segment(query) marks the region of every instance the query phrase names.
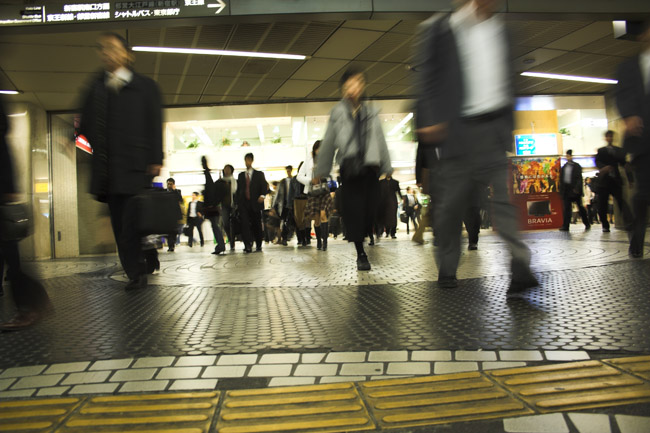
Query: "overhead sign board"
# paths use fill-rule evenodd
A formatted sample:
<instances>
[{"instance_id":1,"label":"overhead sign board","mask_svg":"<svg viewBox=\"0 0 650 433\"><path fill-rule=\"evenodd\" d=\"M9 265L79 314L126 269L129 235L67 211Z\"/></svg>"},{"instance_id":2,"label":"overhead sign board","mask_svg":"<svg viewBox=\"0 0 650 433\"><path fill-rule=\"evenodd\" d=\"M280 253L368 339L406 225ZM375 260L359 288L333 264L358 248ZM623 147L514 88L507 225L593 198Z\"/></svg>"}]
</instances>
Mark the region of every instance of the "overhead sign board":
<instances>
[{"instance_id":1,"label":"overhead sign board","mask_svg":"<svg viewBox=\"0 0 650 433\"><path fill-rule=\"evenodd\" d=\"M167 18L185 18L208 17L228 13L226 0L153 0L155 1L107 2L89 2L85 3L67 2L35 2L28 6L0 6L0 27L23 26L30 26L34 25L89 22L112 22Z\"/></svg>"},{"instance_id":2,"label":"overhead sign board","mask_svg":"<svg viewBox=\"0 0 650 433\"><path fill-rule=\"evenodd\" d=\"M550 155L556 155L558 152L557 134L549 133L547 134L533 134L515 135L516 153L517 156Z\"/></svg>"}]
</instances>

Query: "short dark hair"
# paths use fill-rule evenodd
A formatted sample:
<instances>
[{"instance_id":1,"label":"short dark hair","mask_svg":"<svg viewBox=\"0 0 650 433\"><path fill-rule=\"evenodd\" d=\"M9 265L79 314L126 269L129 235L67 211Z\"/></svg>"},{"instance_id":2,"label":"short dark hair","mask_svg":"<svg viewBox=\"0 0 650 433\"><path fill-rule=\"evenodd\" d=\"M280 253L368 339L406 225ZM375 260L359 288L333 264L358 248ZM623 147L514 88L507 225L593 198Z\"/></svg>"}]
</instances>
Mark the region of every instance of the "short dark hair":
<instances>
[{"instance_id":1,"label":"short dark hair","mask_svg":"<svg viewBox=\"0 0 650 433\"><path fill-rule=\"evenodd\" d=\"M234 167L230 164L226 164L223 169L225 170L226 168L230 168L232 174L233 172L234 174Z\"/></svg>"},{"instance_id":2,"label":"short dark hair","mask_svg":"<svg viewBox=\"0 0 650 433\"><path fill-rule=\"evenodd\" d=\"M607 130L604 135L606 136L611 135L613 136L615 134L613 130Z\"/></svg>"},{"instance_id":3,"label":"short dark hair","mask_svg":"<svg viewBox=\"0 0 650 433\"><path fill-rule=\"evenodd\" d=\"M199 192L195 191L191 194L196 195L198 196L199 194Z\"/></svg>"},{"instance_id":4,"label":"short dark hair","mask_svg":"<svg viewBox=\"0 0 650 433\"><path fill-rule=\"evenodd\" d=\"M572 157L572 149L568 149L566 152L566 155L571 155Z\"/></svg>"},{"instance_id":5,"label":"short dark hair","mask_svg":"<svg viewBox=\"0 0 650 433\"><path fill-rule=\"evenodd\" d=\"M170 177L170 178L167 179L167 182L173 182L171 183L175 184L175 179Z\"/></svg>"},{"instance_id":6,"label":"short dark hair","mask_svg":"<svg viewBox=\"0 0 650 433\"><path fill-rule=\"evenodd\" d=\"M315 158L316 151L318 150L321 144L321 140L317 140L314 144L312 150L312 158Z\"/></svg>"},{"instance_id":7,"label":"short dark hair","mask_svg":"<svg viewBox=\"0 0 650 433\"><path fill-rule=\"evenodd\" d=\"M245 159L250 158L252 160L254 160L254 156L253 153L249 153L251 152L247 153L245 156Z\"/></svg>"},{"instance_id":8,"label":"short dark hair","mask_svg":"<svg viewBox=\"0 0 650 433\"><path fill-rule=\"evenodd\" d=\"M285 170L293 170L293 166L291 165L287 165L285 168Z\"/></svg>"},{"instance_id":9,"label":"short dark hair","mask_svg":"<svg viewBox=\"0 0 650 433\"><path fill-rule=\"evenodd\" d=\"M340 82L340 87L344 87L342 86L352 77L358 75L362 75L365 80L365 75L364 71L360 68L356 66L350 66L343 74L341 77Z\"/></svg>"}]
</instances>

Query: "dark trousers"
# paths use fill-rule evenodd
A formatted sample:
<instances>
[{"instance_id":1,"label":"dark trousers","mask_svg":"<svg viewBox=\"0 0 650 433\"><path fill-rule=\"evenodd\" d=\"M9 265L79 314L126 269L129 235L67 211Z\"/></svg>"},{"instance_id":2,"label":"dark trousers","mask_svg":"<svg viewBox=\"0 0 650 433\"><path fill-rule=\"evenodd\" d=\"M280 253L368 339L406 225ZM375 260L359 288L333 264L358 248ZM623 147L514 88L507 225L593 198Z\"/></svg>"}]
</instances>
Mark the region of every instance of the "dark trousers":
<instances>
[{"instance_id":1,"label":"dark trousers","mask_svg":"<svg viewBox=\"0 0 650 433\"><path fill-rule=\"evenodd\" d=\"M581 196L571 196L567 193L564 193L562 197L563 201L563 224L562 228L568 229L571 221L572 215L572 204L575 203L578 207L579 214L583 223L586 227L590 226L589 218L586 210L583 205Z\"/></svg>"},{"instance_id":2,"label":"dark trousers","mask_svg":"<svg viewBox=\"0 0 650 433\"><path fill-rule=\"evenodd\" d=\"M380 194L378 178L376 172L370 168L366 168L360 176L349 179L343 179L342 198L343 218L345 226L347 240L351 242L356 242L363 241L366 235L372 233L376 219L377 207Z\"/></svg>"},{"instance_id":3,"label":"dark trousers","mask_svg":"<svg viewBox=\"0 0 650 433\"><path fill-rule=\"evenodd\" d=\"M223 228L228 238L229 243L232 249L234 247L235 241L235 237L231 230L231 224L230 220L232 211L232 207L224 205L222 205L221 210L221 217Z\"/></svg>"},{"instance_id":4,"label":"dark trousers","mask_svg":"<svg viewBox=\"0 0 650 433\"><path fill-rule=\"evenodd\" d=\"M281 220L282 218L282 222L281 241L288 241L289 237L295 226L294 219L293 214L294 216L293 208L289 208L285 207L282 211Z\"/></svg>"},{"instance_id":5,"label":"dark trousers","mask_svg":"<svg viewBox=\"0 0 650 433\"><path fill-rule=\"evenodd\" d=\"M463 220L468 236L468 240L469 244L478 244L479 236L481 225L481 218L480 207L470 206L465 211L464 215Z\"/></svg>"},{"instance_id":6,"label":"dark trousers","mask_svg":"<svg viewBox=\"0 0 650 433\"><path fill-rule=\"evenodd\" d=\"M608 181L599 188L598 195L599 206L598 207L598 213L603 229L609 229L610 227L608 216L608 212L609 196L611 195L618 205L623 215L624 222L626 229L631 227L633 219L631 210L627 203L623 200L622 189L621 185L613 181Z\"/></svg>"},{"instance_id":7,"label":"dark trousers","mask_svg":"<svg viewBox=\"0 0 650 433\"><path fill-rule=\"evenodd\" d=\"M194 227L198 230L200 241L200 245L203 246L204 244L204 238L201 227L203 222L203 218L197 217L188 217L187 222L190 229L190 233L188 241L188 244L191 248L193 244Z\"/></svg>"},{"instance_id":8,"label":"dark trousers","mask_svg":"<svg viewBox=\"0 0 650 433\"><path fill-rule=\"evenodd\" d=\"M119 258L122 266L129 279L133 280L145 274L145 264L141 246L141 237L137 231L137 208L134 203L133 196L121 195L108 195L108 203L113 231L117 245Z\"/></svg>"},{"instance_id":9,"label":"dark trousers","mask_svg":"<svg viewBox=\"0 0 650 433\"><path fill-rule=\"evenodd\" d=\"M261 248L263 239L262 222L262 218L261 211L256 209L255 203L247 200L244 200L241 204L239 209L240 211L242 238L245 244L246 248L251 248L254 240L257 247Z\"/></svg>"},{"instance_id":10,"label":"dark trousers","mask_svg":"<svg viewBox=\"0 0 650 433\"><path fill-rule=\"evenodd\" d=\"M25 273L21 267L18 245L18 242L0 242L0 258L5 260L8 268L7 273L11 286L14 301L18 310L23 312L32 311L38 311L44 309L49 303L49 298L44 288L40 282Z\"/></svg>"},{"instance_id":11,"label":"dark trousers","mask_svg":"<svg viewBox=\"0 0 650 433\"><path fill-rule=\"evenodd\" d=\"M177 233L175 232L167 235L167 241L169 250L173 251L175 248L177 237Z\"/></svg>"},{"instance_id":12,"label":"dark trousers","mask_svg":"<svg viewBox=\"0 0 650 433\"><path fill-rule=\"evenodd\" d=\"M413 226L416 231L418 227L418 225L416 217L416 212L414 208L407 208L405 211L407 218L406 224L407 228L407 234L408 234L410 230L409 223L409 219L413 224Z\"/></svg>"},{"instance_id":13,"label":"dark trousers","mask_svg":"<svg viewBox=\"0 0 650 433\"><path fill-rule=\"evenodd\" d=\"M219 215L213 215L208 217L211 224L214 236L218 246L215 247L215 251L225 251L225 244L224 240L223 233L219 225L219 221L220 219Z\"/></svg>"},{"instance_id":14,"label":"dark trousers","mask_svg":"<svg viewBox=\"0 0 650 433\"><path fill-rule=\"evenodd\" d=\"M632 226L632 234L630 242L630 252L639 253L643 254L645 237L648 221L648 206L650 206L650 155L644 154L635 157L632 164L634 169L636 188L633 200L634 212L634 218Z\"/></svg>"}]
</instances>

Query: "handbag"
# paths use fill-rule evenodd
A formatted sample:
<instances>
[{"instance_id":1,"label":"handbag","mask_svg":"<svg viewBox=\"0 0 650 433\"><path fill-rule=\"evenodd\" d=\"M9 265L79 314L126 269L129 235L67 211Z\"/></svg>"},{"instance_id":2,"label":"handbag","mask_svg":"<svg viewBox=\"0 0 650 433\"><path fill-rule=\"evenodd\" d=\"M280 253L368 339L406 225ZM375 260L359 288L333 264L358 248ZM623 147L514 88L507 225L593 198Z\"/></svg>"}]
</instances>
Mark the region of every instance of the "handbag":
<instances>
[{"instance_id":1,"label":"handbag","mask_svg":"<svg viewBox=\"0 0 650 433\"><path fill-rule=\"evenodd\" d=\"M166 234L174 232L177 230L178 221L182 219L182 216L178 200L178 195L174 192L158 189L151 188L146 190L142 193L135 196L134 200L137 207L137 224L138 232L143 235L154 234Z\"/></svg>"},{"instance_id":2,"label":"handbag","mask_svg":"<svg viewBox=\"0 0 650 433\"><path fill-rule=\"evenodd\" d=\"M409 218L406 212L401 212L400 215L400 221L405 224L408 223L409 219Z\"/></svg>"},{"instance_id":3,"label":"handbag","mask_svg":"<svg viewBox=\"0 0 650 433\"><path fill-rule=\"evenodd\" d=\"M310 184L309 189L308 196L313 197L319 197L329 193L330 191L329 185L326 179L323 182L322 178L320 183L315 185L314 184Z\"/></svg>"},{"instance_id":4,"label":"handbag","mask_svg":"<svg viewBox=\"0 0 650 433\"><path fill-rule=\"evenodd\" d=\"M32 223L29 210L27 203L5 203L0 205L0 241L7 242L19 241L30 235L32 231Z\"/></svg>"}]
</instances>

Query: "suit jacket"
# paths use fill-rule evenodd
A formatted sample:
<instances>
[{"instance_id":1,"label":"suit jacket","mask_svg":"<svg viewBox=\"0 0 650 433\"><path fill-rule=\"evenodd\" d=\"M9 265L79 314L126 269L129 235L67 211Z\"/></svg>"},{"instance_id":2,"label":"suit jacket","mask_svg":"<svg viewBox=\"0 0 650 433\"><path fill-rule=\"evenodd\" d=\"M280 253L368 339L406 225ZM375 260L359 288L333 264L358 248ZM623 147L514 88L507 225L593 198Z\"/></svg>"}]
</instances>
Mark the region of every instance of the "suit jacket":
<instances>
[{"instance_id":1,"label":"suit jacket","mask_svg":"<svg viewBox=\"0 0 650 433\"><path fill-rule=\"evenodd\" d=\"M461 113L465 92L462 72L456 38L449 21L450 14L434 16L420 24L417 30L414 61L415 83L418 94L417 101L416 128L448 123L448 130L447 137L443 142L435 143L420 143L419 146L431 146L440 147L440 159L465 155L468 150L463 147L463 142L459 138ZM508 121L510 125L509 130L512 131L514 123L513 115L509 110ZM510 84L511 99L514 99L513 88ZM507 151L512 149L508 147L500 150ZM512 82L513 70L509 77Z\"/></svg>"},{"instance_id":2,"label":"suit jacket","mask_svg":"<svg viewBox=\"0 0 650 433\"><path fill-rule=\"evenodd\" d=\"M624 165L626 162L626 151L622 148L614 146L605 146L598 149L595 161L597 168L601 169L606 166L613 166L615 169L606 175L598 175L598 185L605 187L611 183L622 184L622 180L618 165Z\"/></svg>"},{"instance_id":3,"label":"suit jacket","mask_svg":"<svg viewBox=\"0 0 650 433\"><path fill-rule=\"evenodd\" d=\"M289 188L287 185L286 178L279 183L278 188L274 197L273 207L276 211L278 215L282 215L283 209L293 207L292 201L289 200ZM291 180L287 183L291 184Z\"/></svg>"},{"instance_id":4,"label":"suit jacket","mask_svg":"<svg viewBox=\"0 0 650 433\"><path fill-rule=\"evenodd\" d=\"M2 103L0 100L0 193L4 194L16 192L14 183L12 163L8 147L8 143L6 141L6 135L8 131L8 120Z\"/></svg>"},{"instance_id":5,"label":"suit jacket","mask_svg":"<svg viewBox=\"0 0 650 433\"><path fill-rule=\"evenodd\" d=\"M147 77L134 72L132 80L123 87L117 94L106 87L104 71L93 79L84 98L80 128L80 133L85 135L93 149L91 192L103 201L108 194L134 195L150 185L151 176L146 173L148 165L163 163L162 137L162 114L159 90L155 82Z\"/></svg>"},{"instance_id":6,"label":"suit jacket","mask_svg":"<svg viewBox=\"0 0 650 433\"><path fill-rule=\"evenodd\" d=\"M198 213L201 213L202 216L205 216L204 212L205 208L204 202L200 201L197 201L196 209L197 215L198 218ZM190 212L191 204L191 200L188 204L187 209L187 215L186 213L187 218L190 218Z\"/></svg>"},{"instance_id":7,"label":"suit jacket","mask_svg":"<svg viewBox=\"0 0 650 433\"><path fill-rule=\"evenodd\" d=\"M258 198L263 195L266 195L268 191L268 185L263 172L254 169L250 181L250 202L254 210L260 211L264 209L264 203L258 203ZM244 171L239 174L237 181L237 191L236 195L237 199L237 204L240 205L247 201L246 196L246 171Z\"/></svg>"},{"instance_id":8,"label":"suit jacket","mask_svg":"<svg viewBox=\"0 0 650 433\"><path fill-rule=\"evenodd\" d=\"M560 170L560 193L564 196L573 198L576 197L582 197L584 194L582 173L582 169L581 165L575 162L571 163L567 162ZM572 163L573 169L571 171L570 183L565 182L567 166Z\"/></svg>"},{"instance_id":9,"label":"suit jacket","mask_svg":"<svg viewBox=\"0 0 650 433\"><path fill-rule=\"evenodd\" d=\"M622 118L634 116L640 116L645 126L641 137L624 137L623 146L626 151L635 155L650 153L650 94L644 85L638 55L625 61L619 65L617 76L619 82L617 83L615 94L617 106Z\"/></svg>"}]
</instances>

